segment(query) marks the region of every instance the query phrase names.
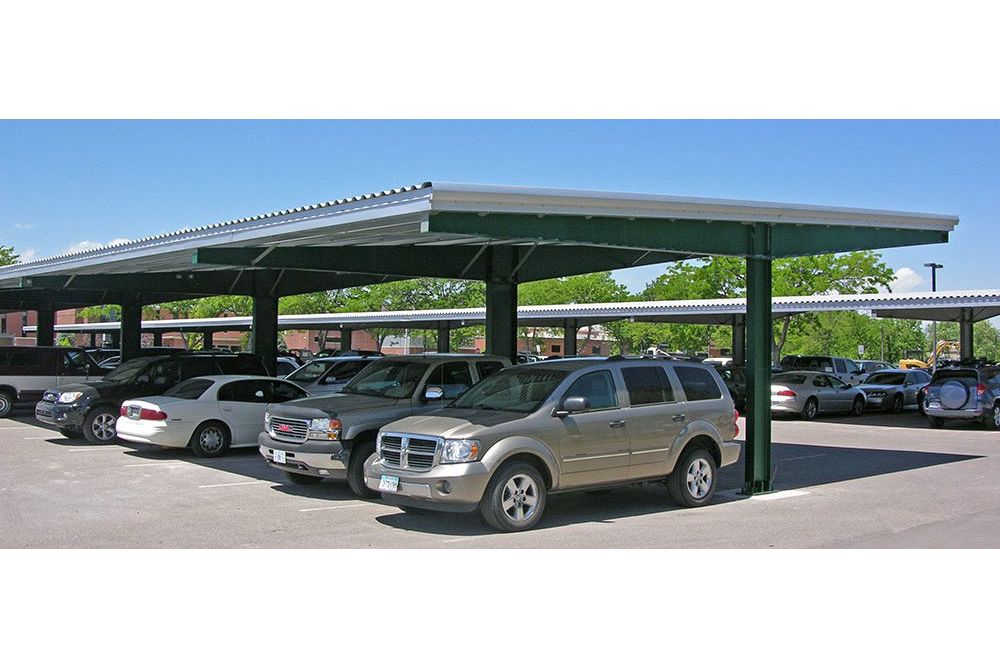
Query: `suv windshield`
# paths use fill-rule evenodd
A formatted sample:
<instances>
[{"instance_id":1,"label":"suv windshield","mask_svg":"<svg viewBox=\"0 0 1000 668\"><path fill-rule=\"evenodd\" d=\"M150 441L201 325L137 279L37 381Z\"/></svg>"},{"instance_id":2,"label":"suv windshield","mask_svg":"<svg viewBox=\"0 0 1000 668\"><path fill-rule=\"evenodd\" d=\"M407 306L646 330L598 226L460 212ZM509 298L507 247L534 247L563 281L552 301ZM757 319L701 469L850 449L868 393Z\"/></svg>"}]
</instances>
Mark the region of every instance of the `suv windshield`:
<instances>
[{"instance_id":1,"label":"suv windshield","mask_svg":"<svg viewBox=\"0 0 1000 668\"><path fill-rule=\"evenodd\" d=\"M905 374L901 373L873 373L865 382L866 384L881 385L901 385L905 383Z\"/></svg>"},{"instance_id":2,"label":"suv windshield","mask_svg":"<svg viewBox=\"0 0 1000 668\"><path fill-rule=\"evenodd\" d=\"M388 398L409 398L416 389L420 380L430 365L425 362L401 361L380 361L373 363L357 375L342 389L340 393L349 394L365 395Z\"/></svg>"},{"instance_id":3,"label":"suv windshield","mask_svg":"<svg viewBox=\"0 0 1000 668\"><path fill-rule=\"evenodd\" d=\"M519 367L506 369L491 376L473 387L451 404L452 408L496 410L530 413L538 408L569 373L565 370L534 367Z\"/></svg>"},{"instance_id":4,"label":"suv windshield","mask_svg":"<svg viewBox=\"0 0 1000 668\"><path fill-rule=\"evenodd\" d=\"M104 376L104 380L112 382L132 382L149 366L151 362L158 358L151 358L147 357L130 360L121 364Z\"/></svg>"}]
</instances>

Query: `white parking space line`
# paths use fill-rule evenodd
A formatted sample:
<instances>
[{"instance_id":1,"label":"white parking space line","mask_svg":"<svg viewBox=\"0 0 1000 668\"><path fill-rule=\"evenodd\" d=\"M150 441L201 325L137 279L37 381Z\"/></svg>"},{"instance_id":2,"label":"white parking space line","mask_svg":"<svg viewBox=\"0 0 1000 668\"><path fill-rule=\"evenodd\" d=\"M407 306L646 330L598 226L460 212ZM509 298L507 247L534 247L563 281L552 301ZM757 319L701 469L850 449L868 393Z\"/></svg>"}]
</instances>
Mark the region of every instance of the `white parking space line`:
<instances>
[{"instance_id":1,"label":"white parking space line","mask_svg":"<svg viewBox=\"0 0 1000 668\"><path fill-rule=\"evenodd\" d=\"M97 452L101 451L112 452L119 452L116 450L110 449L106 447L102 446L103 447L85 448L71 448L67 451L72 452Z\"/></svg>"},{"instance_id":2,"label":"white parking space line","mask_svg":"<svg viewBox=\"0 0 1000 668\"><path fill-rule=\"evenodd\" d=\"M123 466L127 468L132 467L140 467L163 466L186 466L188 465L184 462L171 461L173 462L164 462L142 463L127 464Z\"/></svg>"},{"instance_id":3,"label":"white parking space line","mask_svg":"<svg viewBox=\"0 0 1000 668\"><path fill-rule=\"evenodd\" d=\"M809 494L809 492L798 490L786 490L784 491L753 495L748 498L755 501L768 501L796 497Z\"/></svg>"},{"instance_id":4,"label":"white parking space line","mask_svg":"<svg viewBox=\"0 0 1000 668\"><path fill-rule=\"evenodd\" d=\"M370 504L362 503L358 503L354 504L331 506L327 506L315 508L299 509L299 512L307 512L342 509L361 507L372 505Z\"/></svg>"},{"instance_id":5,"label":"white parking space line","mask_svg":"<svg viewBox=\"0 0 1000 668\"><path fill-rule=\"evenodd\" d=\"M47 440L51 438L57 438L60 436L53 435L52 436L34 437L26 437L21 440Z\"/></svg>"},{"instance_id":6,"label":"white parking space line","mask_svg":"<svg viewBox=\"0 0 1000 668\"><path fill-rule=\"evenodd\" d=\"M273 484L273 481L267 480L256 480L252 481L229 483L224 483L204 485L200 485L199 488L211 488L224 487L239 486L261 484Z\"/></svg>"}]
</instances>

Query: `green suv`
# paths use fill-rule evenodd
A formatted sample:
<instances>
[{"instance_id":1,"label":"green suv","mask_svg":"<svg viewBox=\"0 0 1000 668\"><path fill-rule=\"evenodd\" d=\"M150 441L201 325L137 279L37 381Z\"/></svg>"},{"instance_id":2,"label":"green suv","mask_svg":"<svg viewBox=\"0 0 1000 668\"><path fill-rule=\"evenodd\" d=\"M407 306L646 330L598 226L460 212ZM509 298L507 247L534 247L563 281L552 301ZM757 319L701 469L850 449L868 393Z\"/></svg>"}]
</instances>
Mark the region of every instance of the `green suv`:
<instances>
[{"instance_id":1,"label":"green suv","mask_svg":"<svg viewBox=\"0 0 1000 668\"><path fill-rule=\"evenodd\" d=\"M704 363L616 357L608 358L579 358L548 361L504 369L475 386L441 411L399 419L381 428L377 441L377 456L366 463L365 480L369 488L405 510L479 511L490 526L503 531L527 530L542 518L548 494L666 479L671 498L680 505L692 507L708 504L717 486L717 469L737 462L739 451L734 403L717 371Z\"/></svg>"}]
</instances>

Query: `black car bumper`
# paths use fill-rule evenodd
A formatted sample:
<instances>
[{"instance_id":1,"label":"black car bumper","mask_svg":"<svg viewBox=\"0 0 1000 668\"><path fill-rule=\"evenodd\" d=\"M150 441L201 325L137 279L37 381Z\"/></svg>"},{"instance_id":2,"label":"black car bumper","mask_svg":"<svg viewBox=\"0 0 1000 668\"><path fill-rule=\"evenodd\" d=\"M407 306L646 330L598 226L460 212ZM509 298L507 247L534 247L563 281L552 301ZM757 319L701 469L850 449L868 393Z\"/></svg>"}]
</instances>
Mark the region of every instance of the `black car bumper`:
<instances>
[{"instance_id":1,"label":"black car bumper","mask_svg":"<svg viewBox=\"0 0 1000 668\"><path fill-rule=\"evenodd\" d=\"M66 428L81 429L84 420L85 410L80 404L61 404L39 400L35 407L35 417L41 422L59 427Z\"/></svg>"}]
</instances>

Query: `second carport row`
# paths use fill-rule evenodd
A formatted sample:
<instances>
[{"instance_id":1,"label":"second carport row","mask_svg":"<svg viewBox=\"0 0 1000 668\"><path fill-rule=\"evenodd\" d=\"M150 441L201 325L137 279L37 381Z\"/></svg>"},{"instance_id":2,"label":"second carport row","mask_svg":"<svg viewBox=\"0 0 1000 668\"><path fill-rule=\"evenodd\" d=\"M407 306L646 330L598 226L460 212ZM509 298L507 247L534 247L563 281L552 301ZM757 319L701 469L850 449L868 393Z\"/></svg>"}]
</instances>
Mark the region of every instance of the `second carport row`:
<instances>
[{"instance_id":1,"label":"second carport row","mask_svg":"<svg viewBox=\"0 0 1000 668\"><path fill-rule=\"evenodd\" d=\"M737 364L745 363L745 333L746 299L714 299L710 300L688 300L521 306L517 310L518 325L522 327L544 327L564 330L563 355L575 355L579 328L625 319L637 322L729 325L733 327L733 357ZM802 297L778 297L772 299L772 316L778 318L803 313L846 311L868 312L877 317L959 322L961 357L973 358L972 327L975 322L1000 316L1000 289L892 294L822 295ZM450 350L450 330L457 328L484 324L486 312L484 308L305 314L278 316L278 330L340 330L340 349L352 349L352 331L379 328L437 331L438 352ZM154 345L161 345L164 332L197 332L205 335L204 347L211 348L212 333L227 331L248 331L252 329L252 317L222 317L197 319L142 320L140 331L154 335ZM111 321L54 325L53 333L88 333L93 338L100 333L120 335L120 322ZM36 326L24 327L25 334L37 331Z\"/></svg>"},{"instance_id":2,"label":"second carport row","mask_svg":"<svg viewBox=\"0 0 1000 668\"><path fill-rule=\"evenodd\" d=\"M51 342L55 310L107 303L121 304L121 350L125 360L140 349L142 305L199 296L234 294L253 296L253 347L273 368L278 328L279 296L420 277L483 280L486 284L485 328L488 352L513 358L516 353L517 287L520 282L716 255L742 256L747 262L746 345L749 414L744 492L753 493L771 490L769 397L772 311L771 294L772 262L774 258L946 242L959 220L954 216L791 204L590 191L435 183L428 183L238 219L0 269L0 309L39 311L39 343Z\"/></svg>"}]
</instances>

